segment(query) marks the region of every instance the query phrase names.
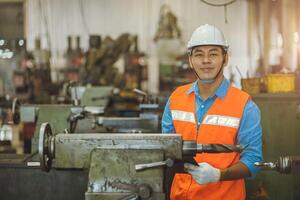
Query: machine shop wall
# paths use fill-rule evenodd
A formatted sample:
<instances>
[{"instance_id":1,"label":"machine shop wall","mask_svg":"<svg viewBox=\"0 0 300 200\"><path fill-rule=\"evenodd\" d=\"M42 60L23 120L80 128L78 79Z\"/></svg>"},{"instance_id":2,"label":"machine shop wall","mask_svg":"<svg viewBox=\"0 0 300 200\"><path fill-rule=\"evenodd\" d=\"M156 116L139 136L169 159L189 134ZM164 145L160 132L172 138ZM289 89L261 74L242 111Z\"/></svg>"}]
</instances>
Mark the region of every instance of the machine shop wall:
<instances>
[{"instance_id":1,"label":"machine shop wall","mask_svg":"<svg viewBox=\"0 0 300 200\"><path fill-rule=\"evenodd\" d=\"M7 1L1 2L0 0L0 37L9 38L7 39L15 38L19 38L23 37L24 33L23 12L23 3L21 2L5 2Z\"/></svg>"},{"instance_id":2,"label":"machine shop wall","mask_svg":"<svg viewBox=\"0 0 300 200\"><path fill-rule=\"evenodd\" d=\"M227 76L231 73L236 74L236 79L240 79L240 75L237 73L236 66L238 66L243 76L245 76L250 63L247 53L248 46L247 41L247 0L240 0L227 7L227 15L228 23L225 23L224 7L212 7L205 4L199 0L191 0L187 1L181 0L128 0L124 1L118 0L79 0L75 1L67 0L26 0L26 17L27 25L26 34L28 41L28 49L33 49L34 45L34 39L41 36L42 42L42 47L50 48L53 56L52 63L57 64L67 46L67 35L81 35L82 48L86 49L88 45L88 34L94 34L109 35L115 38L125 32L136 34L139 36L139 45L140 49L149 55L149 82L148 87L150 92L158 93L158 62L156 52L156 46L153 40L158 25L160 8L164 4L168 4L177 18L179 27L182 32L182 38L181 51L185 51L185 45L193 30L201 24L208 23L214 24L223 30L230 45L230 54L232 54L229 64L226 70Z\"/></svg>"}]
</instances>

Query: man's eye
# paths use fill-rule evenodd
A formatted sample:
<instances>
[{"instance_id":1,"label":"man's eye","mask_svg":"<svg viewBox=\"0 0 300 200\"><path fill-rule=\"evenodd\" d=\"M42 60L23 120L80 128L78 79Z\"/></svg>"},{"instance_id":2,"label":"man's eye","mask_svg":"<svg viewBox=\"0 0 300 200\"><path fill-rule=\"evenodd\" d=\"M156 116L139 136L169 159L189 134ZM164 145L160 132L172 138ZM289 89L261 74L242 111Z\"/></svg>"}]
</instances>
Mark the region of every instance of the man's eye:
<instances>
[{"instance_id":1,"label":"man's eye","mask_svg":"<svg viewBox=\"0 0 300 200\"><path fill-rule=\"evenodd\" d=\"M203 54L195 54L195 57L203 57Z\"/></svg>"},{"instance_id":2,"label":"man's eye","mask_svg":"<svg viewBox=\"0 0 300 200\"><path fill-rule=\"evenodd\" d=\"M213 57L214 57L218 55L219 54L214 53L209 55Z\"/></svg>"}]
</instances>

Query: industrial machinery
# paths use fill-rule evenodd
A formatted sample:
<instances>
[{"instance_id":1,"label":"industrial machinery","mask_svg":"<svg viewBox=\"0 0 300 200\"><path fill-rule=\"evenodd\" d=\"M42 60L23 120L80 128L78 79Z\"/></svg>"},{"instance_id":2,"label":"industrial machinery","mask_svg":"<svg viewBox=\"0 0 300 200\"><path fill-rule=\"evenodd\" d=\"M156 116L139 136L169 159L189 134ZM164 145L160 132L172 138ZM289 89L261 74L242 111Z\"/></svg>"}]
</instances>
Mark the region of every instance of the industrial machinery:
<instances>
[{"instance_id":1,"label":"industrial machinery","mask_svg":"<svg viewBox=\"0 0 300 200\"><path fill-rule=\"evenodd\" d=\"M92 200L139 199L159 200L166 199L166 193L164 175L167 168L178 166L182 166L184 162L193 162L193 157L198 153L209 153L242 152L242 147L238 145L208 144L197 144L196 141L183 141L179 134L82 134L78 133L74 134L60 134L52 135L51 126L47 123L43 123L39 131L39 142L38 146L39 162L41 169L45 171L50 171L52 166L59 170L80 169L89 169L87 190L85 193L85 200ZM34 165L34 164L28 161L28 165Z\"/></svg>"},{"instance_id":2,"label":"industrial machinery","mask_svg":"<svg viewBox=\"0 0 300 200\"><path fill-rule=\"evenodd\" d=\"M277 161L273 162L256 162L255 165L262 168L263 169L270 170L274 170L279 172L283 174L296 174L300 173L300 156L281 156Z\"/></svg>"},{"instance_id":3,"label":"industrial machinery","mask_svg":"<svg viewBox=\"0 0 300 200\"><path fill-rule=\"evenodd\" d=\"M100 87L75 87L71 88L71 95L73 104L66 105L25 105L21 106L21 121L27 123L35 123L36 130L32 139L32 153L37 151L37 144L39 137L38 130L41 124L46 121L50 123L53 128L53 134L64 132L67 133L110 133L114 132L125 133L136 133L159 132L160 127L159 126L158 99L141 91L136 89L135 91L143 96L139 105L139 115L134 117L129 117L111 116L106 114L109 106L110 98L112 99L113 87L107 86L102 86Z\"/></svg>"},{"instance_id":4,"label":"industrial machinery","mask_svg":"<svg viewBox=\"0 0 300 200\"><path fill-rule=\"evenodd\" d=\"M109 102L109 99L112 94L113 87L105 86L107 87L97 87L85 88L80 95L80 98L76 95L74 102L77 102L77 105L68 104L56 105L24 105L20 106L20 117L22 122L27 123L35 123L36 130L32 139L32 152L36 152L38 137L38 130L41 124L46 121L50 122L53 127L54 133L63 132L66 130L68 132L74 132L77 126L77 121L80 120L89 119L89 124L85 125L85 128L93 129L93 124L91 121L97 116L102 115ZM79 101L81 103L79 106Z\"/></svg>"}]
</instances>

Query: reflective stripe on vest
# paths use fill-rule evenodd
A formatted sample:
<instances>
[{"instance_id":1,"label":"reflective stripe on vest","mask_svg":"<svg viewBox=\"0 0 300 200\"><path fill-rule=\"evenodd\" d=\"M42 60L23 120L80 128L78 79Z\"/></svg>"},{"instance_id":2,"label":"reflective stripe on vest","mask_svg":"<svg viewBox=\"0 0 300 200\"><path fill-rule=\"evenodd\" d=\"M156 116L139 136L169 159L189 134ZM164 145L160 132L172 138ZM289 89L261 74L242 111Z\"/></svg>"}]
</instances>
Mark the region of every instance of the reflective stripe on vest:
<instances>
[{"instance_id":1,"label":"reflective stripe on vest","mask_svg":"<svg viewBox=\"0 0 300 200\"><path fill-rule=\"evenodd\" d=\"M202 124L207 124L221 126L225 126L234 128L238 128L239 127L240 119L235 117L226 116L214 115L206 115L206 116L203 121Z\"/></svg>"},{"instance_id":2,"label":"reflective stripe on vest","mask_svg":"<svg viewBox=\"0 0 300 200\"><path fill-rule=\"evenodd\" d=\"M182 121L194 123L196 122L194 115L194 113L192 112L188 112L177 110L172 110L171 113L172 114L172 118L173 120Z\"/></svg>"},{"instance_id":3,"label":"reflective stripe on vest","mask_svg":"<svg viewBox=\"0 0 300 200\"><path fill-rule=\"evenodd\" d=\"M195 120L195 93L186 94L191 86L191 84L177 88L170 97L170 107L173 119L173 123L175 128L176 133L181 134L184 140L195 140L199 143L207 144L211 143L232 144L236 144L237 134L244 108L249 98L249 95L235 88L230 86L226 95L223 99L217 97L207 113L197 131L197 123L189 123ZM172 183L171 196L171 200L194 200L198 199L215 200L239 200L245 199L245 187L243 179L232 181L225 181L201 185L195 182L189 174L176 174ZM217 154L201 153L203 154L198 154L194 157L197 162L206 162L219 169L224 169L231 166L239 161L239 153L221 153Z\"/></svg>"}]
</instances>

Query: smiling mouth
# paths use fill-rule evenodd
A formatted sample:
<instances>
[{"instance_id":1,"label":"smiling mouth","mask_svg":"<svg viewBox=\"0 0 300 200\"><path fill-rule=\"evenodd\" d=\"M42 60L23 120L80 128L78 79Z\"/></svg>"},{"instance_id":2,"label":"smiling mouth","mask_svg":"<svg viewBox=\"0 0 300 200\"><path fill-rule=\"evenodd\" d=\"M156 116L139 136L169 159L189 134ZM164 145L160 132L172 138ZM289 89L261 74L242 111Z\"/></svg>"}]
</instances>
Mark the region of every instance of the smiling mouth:
<instances>
[{"instance_id":1,"label":"smiling mouth","mask_svg":"<svg viewBox=\"0 0 300 200\"><path fill-rule=\"evenodd\" d=\"M215 68L201 68L199 69L205 72L208 72L213 70Z\"/></svg>"}]
</instances>

